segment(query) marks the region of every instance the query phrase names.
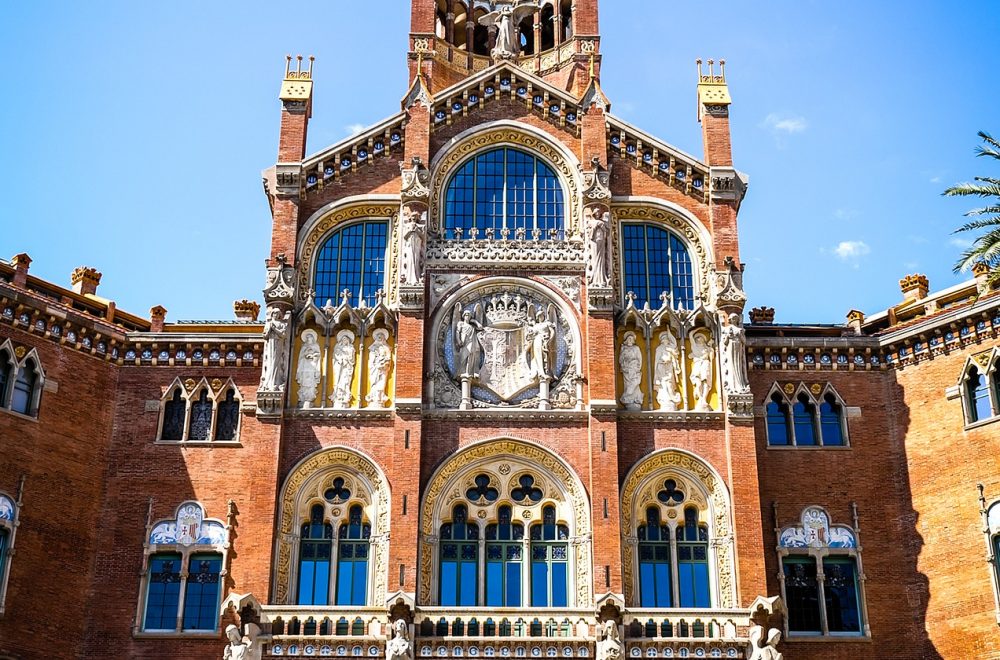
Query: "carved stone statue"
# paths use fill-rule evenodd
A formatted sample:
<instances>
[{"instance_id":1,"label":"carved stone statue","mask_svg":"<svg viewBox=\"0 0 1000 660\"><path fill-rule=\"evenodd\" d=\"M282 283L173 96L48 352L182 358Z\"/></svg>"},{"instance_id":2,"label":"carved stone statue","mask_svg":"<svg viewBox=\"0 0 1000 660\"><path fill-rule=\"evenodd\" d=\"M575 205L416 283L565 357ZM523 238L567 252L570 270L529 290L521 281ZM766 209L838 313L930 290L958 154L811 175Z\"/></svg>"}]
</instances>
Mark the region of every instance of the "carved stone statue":
<instances>
[{"instance_id":1,"label":"carved stone statue","mask_svg":"<svg viewBox=\"0 0 1000 660\"><path fill-rule=\"evenodd\" d=\"M769 629L767 633L766 642L764 639L764 629L761 625L756 625L751 628L749 633L750 643L749 653L747 656L748 660L783 660L783 656L777 649L777 645L781 638L781 634L780 630L773 628Z\"/></svg>"},{"instance_id":2,"label":"carved stone statue","mask_svg":"<svg viewBox=\"0 0 1000 660\"><path fill-rule=\"evenodd\" d=\"M335 408L350 408L353 398L352 387L355 365L355 334L349 330L342 330L338 333L334 351L334 382L333 403Z\"/></svg>"},{"instance_id":3,"label":"carved stone statue","mask_svg":"<svg viewBox=\"0 0 1000 660\"><path fill-rule=\"evenodd\" d=\"M291 313L286 311L283 315L279 308L271 307L268 311L263 331L264 345L262 360L262 373L259 387L261 391L275 392L284 391L286 376L288 345Z\"/></svg>"},{"instance_id":4,"label":"carved stone statue","mask_svg":"<svg viewBox=\"0 0 1000 660\"><path fill-rule=\"evenodd\" d=\"M391 630L391 637L386 644L386 660L414 660L414 653L412 643L409 637L408 625L404 619L398 619L393 622Z\"/></svg>"},{"instance_id":5,"label":"carved stone statue","mask_svg":"<svg viewBox=\"0 0 1000 660\"><path fill-rule=\"evenodd\" d=\"M746 357L746 342L745 331L741 326L739 314L731 313L728 318L728 324L721 329L721 342L723 363L723 375L726 391L732 393L741 394L750 392L748 379Z\"/></svg>"},{"instance_id":6,"label":"carved stone statue","mask_svg":"<svg viewBox=\"0 0 1000 660\"><path fill-rule=\"evenodd\" d=\"M402 238L401 277L403 284L412 285L419 284L422 278L425 235L427 224L427 213L407 207L402 212L402 224L401 228Z\"/></svg>"},{"instance_id":7,"label":"carved stone statue","mask_svg":"<svg viewBox=\"0 0 1000 660\"><path fill-rule=\"evenodd\" d=\"M524 18L533 14L539 5L517 1L507 0L501 0L496 3L494 11L480 18L479 24L489 27L496 27L496 45L491 51L491 56L496 60L511 59L519 55L521 46L518 31L518 27Z\"/></svg>"},{"instance_id":8,"label":"carved stone statue","mask_svg":"<svg viewBox=\"0 0 1000 660\"><path fill-rule=\"evenodd\" d=\"M477 333L483 330L481 306L477 304L474 315L470 310L463 311L460 304L456 304L453 313L453 327L454 347L456 359L455 364L459 377L476 377L479 365L480 345L477 339Z\"/></svg>"},{"instance_id":9,"label":"carved stone statue","mask_svg":"<svg viewBox=\"0 0 1000 660\"><path fill-rule=\"evenodd\" d=\"M623 378L623 393L620 401L629 410L641 410L644 396L640 388L642 377L642 356L641 349L636 344L636 336L634 332L627 332L624 337L624 341L619 354L619 365Z\"/></svg>"},{"instance_id":10,"label":"carved stone statue","mask_svg":"<svg viewBox=\"0 0 1000 660\"><path fill-rule=\"evenodd\" d=\"M681 401L680 384L681 371L680 366L680 353L677 340L670 331L664 331L659 334L659 344L654 355L654 388L659 409L665 411L676 411Z\"/></svg>"},{"instance_id":11,"label":"carved stone statue","mask_svg":"<svg viewBox=\"0 0 1000 660\"><path fill-rule=\"evenodd\" d=\"M373 342L369 348L368 366L369 390L366 400L369 404L384 407L388 399L386 391L388 376L392 361L392 352L387 342L388 336L388 331L380 327L373 332Z\"/></svg>"},{"instance_id":12,"label":"carved stone statue","mask_svg":"<svg viewBox=\"0 0 1000 660\"><path fill-rule=\"evenodd\" d=\"M588 207L584 212L587 229L589 269L589 285L596 288L607 288L611 285L609 252L610 252L609 240L611 221L611 215L607 212L600 216Z\"/></svg>"},{"instance_id":13,"label":"carved stone statue","mask_svg":"<svg viewBox=\"0 0 1000 660\"><path fill-rule=\"evenodd\" d=\"M621 640L616 622L610 619L603 624L603 638L597 644L597 660L620 660L623 656L623 644Z\"/></svg>"},{"instance_id":14,"label":"carved stone statue","mask_svg":"<svg viewBox=\"0 0 1000 660\"><path fill-rule=\"evenodd\" d=\"M298 357L296 372L296 381L299 387L298 393L299 407L306 409L311 408L316 397L321 377L320 369L322 350L318 343L318 336L315 330L307 329L301 334L302 344Z\"/></svg>"},{"instance_id":15,"label":"carved stone statue","mask_svg":"<svg viewBox=\"0 0 1000 660\"><path fill-rule=\"evenodd\" d=\"M229 642L224 651L223 660L259 660L262 656L262 640L258 639L259 629L256 625L250 622L247 626L247 635L241 635L238 626L230 624L226 629L226 636Z\"/></svg>"},{"instance_id":16,"label":"carved stone statue","mask_svg":"<svg viewBox=\"0 0 1000 660\"><path fill-rule=\"evenodd\" d=\"M711 410L708 400L713 382L713 347L711 339L705 331L693 333L691 337L691 349L690 356L692 363L690 378L692 385L695 402L694 409L698 411L707 411Z\"/></svg>"},{"instance_id":17,"label":"carved stone statue","mask_svg":"<svg viewBox=\"0 0 1000 660\"><path fill-rule=\"evenodd\" d=\"M538 310L533 321L529 317L525 335L525 339L527 343L527 356L529 370L532 377L541 380L547 380L553 378L553 371L551 363L551 348L556 329L556 317L554 308L550 304L547 316L542 310Z\"/></svg>"}]
</instances>

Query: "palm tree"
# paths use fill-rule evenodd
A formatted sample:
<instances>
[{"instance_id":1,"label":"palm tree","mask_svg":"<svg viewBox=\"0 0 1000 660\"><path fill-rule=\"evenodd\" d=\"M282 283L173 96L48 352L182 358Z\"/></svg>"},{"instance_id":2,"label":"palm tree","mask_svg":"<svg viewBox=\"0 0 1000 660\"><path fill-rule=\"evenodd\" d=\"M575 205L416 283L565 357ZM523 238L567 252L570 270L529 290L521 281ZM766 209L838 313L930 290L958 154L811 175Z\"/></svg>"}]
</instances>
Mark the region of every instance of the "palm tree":
<instances>
[{"instance_id":1,"label":"palm tree","mask_svg":"<svg viewBox=\"0 0 1000 660\"><path fill-rule=\"evenodd\" d=\"M976 176L973 183L961 183L948 188L942 194L946 196L974 196L989 199L987 205L980 208L972 209L963 215L974 219L956 229L954 233L987 230L974 239L971 247L964 252L954 266L954 272L965 271L979 264L987 264L991 269L989 281L991 285L1000 281L1000 178ZM985 144L976 148L976 155L989 157L1000 161L1000 142L981 130L978 134Z\"/></svg>"}]
</instances>

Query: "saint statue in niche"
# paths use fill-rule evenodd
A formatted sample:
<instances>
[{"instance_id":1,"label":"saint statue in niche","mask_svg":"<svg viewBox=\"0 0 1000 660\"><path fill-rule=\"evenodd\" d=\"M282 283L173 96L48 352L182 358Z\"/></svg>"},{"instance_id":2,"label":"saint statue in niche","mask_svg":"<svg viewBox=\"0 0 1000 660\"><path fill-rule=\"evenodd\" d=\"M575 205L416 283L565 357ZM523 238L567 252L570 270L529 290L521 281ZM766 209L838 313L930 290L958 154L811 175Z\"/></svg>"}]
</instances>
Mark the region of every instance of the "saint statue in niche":
<instances>
[{"instance_id":1,"label":"saint statue in niche","mask_svg":"<svg viewBox=\"0 0 1000 660\"><path fill-rule=\"evenodd\" d=\"M302 344L298 357L296 373L296 381L298 385L298 402L300 407L304 409L311 408L316 398L321 376L320 370L322 350L318 343L318 336L315 330L307 329L301 334Z\"/></svg>"},{"instance_id":2,"label":"saint statue in niche","mask_svg":"<svg viewBox=\"0 0 1000 660\"><path fill-rule=\"evenodd\" d=\"M669 330L659 333L659 343L654 356L654 388L659 409L665 411L677 411L681 401L680 384L680 353L677 340Z\"/></svg>"},{"instance_id":3,"label":"saint statue in niche","mask_svg":"<svg viewBox=\"0 0 1000 660\"><path fill-rule=\"evenodd\" d=\"M636 344L636 336L634 332L626 332L619 355L619 366L621 370L623 379L623 393L620 401L629 410L641 410L644 396L641 390L642 368L642 356L641 349Z\"/></svg>"},{"instance_id":4,"label":"saint statue in niche","mask_svg":"<svg viewBox=\"0 0 1000 660\"><path fill-rule=\"evenodd\" d=\"M392 361L392 352L387 342L388 336L388 331L380 327L373 332L373 342L369 348L368 371L370 386L366 400L369 404L384 407L388 399L386 392L388 376Z\"/></svg>"},{"instance_id":5,"label":"saint statue in niche","mask_svg":"<svg viewBox=\"0 0 1000 660\"><path fill-rule=\"evenodd\" d=\"M285 385L285 374L288 348L287 341L289 332L291 313L286 311L283 315L279 307L272 307L268 309L266 322L263 330L264 346L262 357L262 373L259 387L260 391L275 392L284 391Z\"/></svg>"},{"instance_id":6,"label":"saint statue in niche","mask_svg":"<svg viewBox=\"0 0 1000 660\"><path fill-rule=\"evenodd\" d=\"M606 212L602 215L593 209L587 208L584 212L587 229L589 266L589 285L596 288L606 288L610 286L609 250L609 242L611 219L611 214Z\"/></svg>"},{"instance_id":7,"label":"saint statue in niche","mask_svg":"<svg viewBox=\"0 0 1000 660\"><path fill-rule=\"evenodd\" d=\"M695 402L694 410L703 412L711 410L708 400L713 381L713 363L712 359L713 345L711 340L706 331L697 331L691 335L691 350L690 355L692 362L692 368L690 378L692 385Z\"/></svg>"},{"instance_id":8,"label":"saint statue in niche","mask_svg":"<svg viewBox=\"0 0 1000 660\"><path fill-rule=\"evenodd\" d=\"M427 223L427 212L422 213L410 207L404 207L402 214L402 225L401 229L403 248L402 253L401 276L403 284L410 285L415 285L420 283L422 275L425 234Z\"/></svg>"},{"instance_id":9,"label":"saint statue in niche","mask_svg":"<svg viewBox=\"0 0 1000 660\"><path fill-rule=\"evenodd\" d=\"M349 330L342 330L338 333L334 351L334 382L333 403L335 408L350 408L353 399L352 387L355 365L355 348L354 344L355 334Z\"/></svg>"},{"instance_id":10,"label":"saint statue in niche","mask_svg":"<svg viewBox=\"0 0 1000 660\"><path fill-rule=\"evenodd\" d=\"M721 329L721 339L724 381L727 392L739 394L749 393L750 389L748 380L746 358L746 342L745 331L741 326L740 314L731 313L728 318L728 324Z\"/></svg>"}]
</instances>

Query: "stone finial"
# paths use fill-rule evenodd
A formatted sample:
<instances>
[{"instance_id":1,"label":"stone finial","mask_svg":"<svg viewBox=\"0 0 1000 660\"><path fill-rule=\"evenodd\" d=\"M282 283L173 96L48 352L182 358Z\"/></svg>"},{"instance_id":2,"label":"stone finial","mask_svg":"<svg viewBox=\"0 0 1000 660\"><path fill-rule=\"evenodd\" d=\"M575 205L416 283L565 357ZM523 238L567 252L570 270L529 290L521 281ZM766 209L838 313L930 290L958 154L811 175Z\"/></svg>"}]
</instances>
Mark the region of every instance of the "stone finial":
<instances>
[{"instance_id":1,"label":"stone finial","mask_svg":"<svg viewBox=\"0 0 1000 660\"><path fill-rule=\"evenodd\" d=\"M153 332L162 332L164 328L164 324L167 311L164 307L158 305L150 309L151 328L149 329Z\"/></svg>"},{"instance_id":2,"label":"stone finial","mask_svg":"<svg viewBox=\"0 0 1000 660\"><path fill-rule=\"evenodd\" d=\"M73 291L78 294L83 295L91 295L95 294L102 278L102 274L92 267L80 266L73 270L71 274L71 282Z\"/></svg>"},{"instance_id":3,"label":"stone finial","mask_svg":"<svg viewBox=\"0 0 1000 660\"><path fill-rule=\"evenodd\" d=\"M905 301L918 300L926 297L929 291L929 281L925 274L908 275L898 281Z\"/></svg>"},{"instance_id":4,"label":"stone finial","mask_svg":"<svg viewBox=\"0 0 1000 660\"><path fill-rule=\"evenodd\" d=\"M15 269L13 284L22 288L26 286L27 276L30 264L32 260L27 253L20 253L15 255L11 258L11 262Z\"/></svg>"},{"instance_id":5,"label":"stone finial","mask_svg":"<svg viewBox=\"0 0 1000 660\"><path fill-rule=\"evenodd\" d=\"M775 309L770 307L762 307L764 306L751 309L749 315L751 323L756 325L767 324L771 324L774 322L775 314Z\"/></svg>"},{"instance_id":6,"label":"stone finial","mask_svg":"<svg viewBox=\"0 0 1000 660\"><path fill-rule=\"evenodd\" d=\"M848 326L851 327L855 334L860 335L862 332L862 324L864 323L865 317L864 313L855 309L853 309L848 312L847 316Z\"/></svg>"},{"instance_id":7,"label":"stone finial","mask_svg":"<svg viewBox=\"0 0 1000 660\"><path fill-rule=\"evenodd\" d=\"M245 299L234 301L233 306L235 315L238 320L253 321L257 321L259 316L260 306L258 302Z\"/></svg>"},{"instance_id":8,"label":"stone finial","mask_svg":"<svg viewBox=\"0 0 1000 660\"><path fill-rule=\"evenodd\" d=\"M972 272L975 278L977 291L979 295L983 295L988 292L990 288L991 270L990 266L986 262L980 261L972 265Z\"/></svg>"}]
</instances>

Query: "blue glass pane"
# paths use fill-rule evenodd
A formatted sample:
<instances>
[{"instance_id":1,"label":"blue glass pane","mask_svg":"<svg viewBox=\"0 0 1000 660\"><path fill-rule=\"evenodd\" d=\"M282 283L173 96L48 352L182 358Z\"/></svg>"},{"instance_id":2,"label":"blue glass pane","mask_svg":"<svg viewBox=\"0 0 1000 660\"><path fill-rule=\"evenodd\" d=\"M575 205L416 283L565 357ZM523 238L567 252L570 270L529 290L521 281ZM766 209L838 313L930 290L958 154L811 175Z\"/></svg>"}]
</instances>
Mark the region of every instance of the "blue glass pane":
<instances>
[{"instance_id":1,"label":"blue glass pane","mask_svg":"<svg viewBox=\"0 0 1000 660\"><path fill-rule=\"evenodd\" d=\"M793 414L795 437L796 445L805 446L810 446L816 444L811 407L801 402L798 402L793 405Z\"/></svg>"},{"instance_id":2,"label":"blue glass pane","mask_svg":"<svg viewBox=\"0 0 1000 660\"><path fill-rule=\"evenodd\" d=\"M506 175L507 199L507 226L512 229L519 227L530 229L534 226L534 191L535 187L534 176L534 159L526 153L515 151L507 151Z\"/></svg>"},{"instance_id":3,"label":"blue glass pane","mask_svg":"<svg viewBox=\"0 0 1000 660\"><path fill-rule=\"evenodd\" d=\"M836 632L847 633L861 633L861 627L856 575L856 569L853 558L829 558L824 560L825 585L824 583L828 629L832 633Z\"/></svg>"},{"instance_id":4,"label":"blue glass pane","mask_svg":"<svg viewBox=\"0 0 1000 660\"><path fill-rule=\"evenodd\" d=\"M532 607L544 607L548 606L548 565L544 562L533 562L531 579L532 603Z\"/></svg>"},{"instance_id":5,"label":"blue glass pane","mask_svg":"<svg viewBox=\"0 0 1000 660\"><path fill-rule=\"evenodd\" d=\"M375 292L384 286L384 277L387 225L386 221L366 221L350 225L331 234L318 251L314 285L317 304L323 305L329 300L335 305L339 304L341 291L347 288L352 294L351 301L353 305L358 306L362 298L371 306L375 301Z\"/></svg>"},{"instance_id":6,"label":"blue glass pane","mask_svg":"<svg viewBox=\"0 0 1000 660\"><path fill-rule=\"evenodd\" d=\"M551 565L552 583L552 599L549 606L556 607L567 607L567 564L563 562L556 562Z\"/></svg>"},{"instance_id":7,"label":"blue glass pane","mask_svg":"<svg viewBox=\"0 0 1000 660\"><path fill-rule=\"evenodd\" d=\"M693 565L689 563L681 563L678 567L678 575L679 585L680 607L694 607L694 576Z\"/></svg>"},{"instance_id":8,"label":"blue glass pane","mask_svg":"<svg viewBox=\"0 0 1000 660\"><path fill-rule=\"evenodd\" d=\"M521 604L521 567L520 563L507 563L506 602L506 606L511 607L519 607Z\"/></svg>"},{"instance_id":9,"label":"blue glass pane","mask_svg":"<svg viewBox=\"0 0 1000 660\"><path fill-rule=\"evenodd\" d=\"M693 572L694 584L693 588L694 594L694 607L706 608L711 606L708 567L706 563L698 563L693 566Z\"/></svg>"},{"instance_id":10,"label":"blue glass pane","mask_svg":"<svg viewBox=\"0 0 1000 660\"><path fill-rule=\"evenodd\" d=\"M820 407L822 442L826 446L842 446L844 443L839 406L835 406L828 402L823 402Z\"/></svg>"},{"instance_id":11,"label":"blue glass pane","mask_svg":"<svg viewBox=\"0 0 1000 660\"><path fill-rule=\"evenodd\" d=\"M176 630L180 588L180 570L181 558L179 554L158 554L151 558L149 568L149 576L144 624L144 630Z\"/></svg>"},{"instance_id":12,"label":"blue glass pane","mask_svg":"<svg viewBox=\"0 0 1000 660\"><path fill-rule=\"evenodd\" d=\"M806 632L819 634L821 630L818 597L818 584L816 576L816 563L812 557L788 557L783 560L783 571L785 576L788 622L789 630L796 632Z\"/></svg>"},{"instance_id":13,"label":"blue glass pane","mask_svg":"<svg viewBox=\"0 0 1000 660\"><path fill-rule=\"evenodd\" d=\"M34 387L35 379L34 371L25 367L21 367L18 371L14 384L11 405L12 410L26 415L31 413L31 398Z\"/></svg>"},{"instance_id":14,"label":"blue glass pane","mask_svg":"<svg viewBox=\"0 0 1000 660\"><path fill-rule=\"evenodd\" d=\"M987 379L982 375L972 371L969 380L969 387L971 398L973 419L970 421L976 421L992 417L992 412Z\"/></svg>"},{"instance_id":15,"label":"blue glass pane","mask_svg":"<svg viewBox=\"0 0 1000 660\"><path fill-rule=\"evenodd\" d=\"M352 601L350 605L361 606L366 604L367 586L367 561L355 561L353 565L353 582Z\"/></svg>"},{"instance_id":16,"label":"blue glass pane","mask_svg":"<svg viewBox=\"0 0 1000 660\"><path fill-rule=\"evenodd\" d=\"M502 562L488 562L486 566L486 586L485 593L487 606L503 606L503 598L504 594L503 583L503 566Z\"/></svg>"},{"instance_id":17,"label":"blue glass pane","mask_svg":"<svg viewBox=\"0 0 1000 660\"><path fill-rule=\"evenodd\" d=\"M477 603L477 563L473 562L464 562L461 567L461 589L459 606L475 606Z\"/></svg>"},{"instance_id":18,"label":"blue glass pane","mask_svg":"<svg viewBox=\"0 0 1000 660\"><path fill-rule=\"evenodd\" d=\"M440 603L443 606L454 606L458 604L458 567L456 562L442 562L441 568Z\"/></svg>"},{"instance_id":19,"label":"blue glass pane","mask_svg":"<svg viewBox=\"0 0 1000 660\"><path fill-rule=\"evenodd\" d=\"M789 439L787 422L787 418L781 406L778 403L772 402L767 404L766 410L767 414L767 436L769 445L785 445L789 444Z\"/></svg>"},{"instance_id":20,"label":"blue glass pane","mask_svg":"<svg viewBox=\"0 0 1000 660\"><path fill-rule=\"evenodd\" d=\"M657 594L655 574L655 569L656 565L651 563L640 563L640 606L644 608L653 607L657 607Z\"/></svg>"},{"instance_id":21,"label":"blue glass pane","mask_svg":"<svg viewBox=\"0 0 1000 660\"><path fill-rule=\"evenodd\" d=\"M311 561L301 561L299 569L299 577L298 604L303 605L310 605L315 604L313 588L315 581L315 569L316 563Z\"/></svg>"},{"instance_id":22,"label":"blue glass pane","mask_svg":"<svg viewBox=\"0 0 1000 660\"><path fill-rule=\"evenodd\" d=\"M186 584L183 624L183 630L215 630L217 623L217 614L219 607L221 556L215 555L195 555L190 558L189 574Z\"/></svg>"},{"instance_id":23,"label":"blue glass pane","mask_svg":"<svg viewBox=\"0 0 1000 660\"><path fill-rule=\"evenodd\" d=\"M475 225L480 231L480 237L496 238L496 230L503 226L504 188L504 162L505 150L495 150L480 155L476 159L476 188Z\"/></svg>"},{"instance_id":24,"label":"blue glass pane","mask_svg":"<svg viewBox=\"0 0 1000 660\"><path fill-rule=\"evenodd\" d=\"M665 563L659 563L655 565L655 578L656 582L655 601L655 607L670 607L672 603L672 590L669 564Z\"/></svg>"},{"instance_id":25,"label":"blue glass pane","mask_svg":"<svg viewBox=\"0 0 1000 660\"><path fill-rule=\"evenodd\" d=\"M693 309L694 300L694 285L692 264L685 244L674 234L652 225L630 223L623 225L623 267L626 292L632 291L636 296L635 305L641 308L647 301L652 308L659 307L661 294L665 293L670 297L673 308Z\"/></svg>"}]
</instances>

